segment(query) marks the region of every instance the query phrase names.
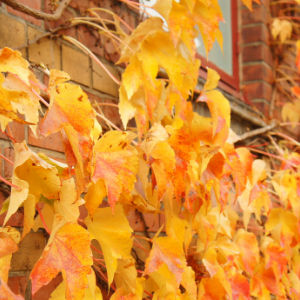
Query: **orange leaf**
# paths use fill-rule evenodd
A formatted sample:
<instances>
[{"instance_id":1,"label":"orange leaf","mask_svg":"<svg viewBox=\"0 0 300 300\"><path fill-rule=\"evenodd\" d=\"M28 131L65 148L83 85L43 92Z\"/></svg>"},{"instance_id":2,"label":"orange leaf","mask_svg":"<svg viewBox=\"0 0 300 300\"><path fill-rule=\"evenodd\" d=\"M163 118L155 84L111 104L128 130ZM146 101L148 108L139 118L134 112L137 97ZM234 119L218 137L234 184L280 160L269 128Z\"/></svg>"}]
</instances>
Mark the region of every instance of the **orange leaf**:
<instances>
[{"instance_id":1,"label":"orange leaf","mask_svg":"<svg viewBox=\"0 0 300 300\"><path fill-rule=\"evenodd\" d=\"M242 263L244 270L250 274L251 275L253 275L254 270L258 261L259 255L258 243L256 237L253 233L247 232L242 229L240 229L237 233L235 239L235 243L237 244L240 249L240 255Z\"/></svg>"},{"instance_id":2,"label":"orange leaf","mask_svg":"<svg viewBox=\"0 0 300 300\"><path fill-rule=\"evenodd\" d=\"M242 275L238 273L237 273L230 279L230 283L232 288L232 292L233 300L250 300L250 286L248 280Z\"/></svg>"},{"instance_id":3,"label":"orange leaf","mask_svg":"<svg viewBox=\"0 0 300 300\"><path fill-rule=\"evenodd\" d=\"M79 225L72 223L67 223L57 231L51 243L47 245L40 260L37 262L32 271L30 277L32 281L32 291L33 295L44 285L46 285L61 271L66 284L66 299L69 300L74 299L78 300L83 298L85 290L88 284L87 275L91 273L92 255L90 248L90 242L91 242L89 233Z\"/></svg>"},{"instance_id":4,"label":"orange leaf","mask_svg":"<svg viewBox=\"0 0 300 300\"><path fill-rule=\"evenodd\" d=\"M156 271L165 264L167 265L169 270L176 276L176 280L178 284L180 283L182 278L182 274L184 270L184 266L182 261L183 251L181 245L174 238L170 237L159 237L154 240L152 249L149 256L146 261L145 270L145 275Z\"/></svg>"},{"instance_id":5,"label":"orange leaf","mask_svg":"<svg viewBox=\"0 0 300 300\"><path fill-rule=\"evenodd\" d=\"M18 251L18 247L14 240L7 234L3 232L0 232L0 258L6 255L11 254L17 251Z\"/></svg>"}]
</instances>

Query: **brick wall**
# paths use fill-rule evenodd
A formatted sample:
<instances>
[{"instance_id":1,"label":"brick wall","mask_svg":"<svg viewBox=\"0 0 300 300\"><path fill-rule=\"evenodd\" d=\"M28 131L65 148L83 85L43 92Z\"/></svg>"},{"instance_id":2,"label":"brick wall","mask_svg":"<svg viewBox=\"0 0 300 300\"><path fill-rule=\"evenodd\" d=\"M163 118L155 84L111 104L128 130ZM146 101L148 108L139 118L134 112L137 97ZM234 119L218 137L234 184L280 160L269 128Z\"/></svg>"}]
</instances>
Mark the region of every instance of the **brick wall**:
<instances>
[{"instance_id":1,"label":"brick wall","mask_svg":"<svg viewBox=\"0 0 300 300\"><path fill-rule=\"evenodd\" d=\"M117 13L133 28L139 23L139 15L120 3L113 4L117 1L79 0L73 0L64 12L62 17L59 21L51 22L36 19L14 10L0 2L0 48L7 46L13 48L24 46L19 49L25 59L36 64L43 62L47 68L55 68L60 69L70 74L73 82L80 85L92 102L118 103L118 87L115 82L108 77L104 71L85 54L59 37L45 38L27 47L26 44L47 31L56 27L73 17L79 16L90 7L100 7L110 9ZM8 284L14 293L23 295L26 300L46 300L63 279L59 276L44 287L32 298L29 277L31 269L40 257L47 242L47 236L43 230L27 234L21 243L19 251L13 255L9 277ZM75 37L93 51L115 77L120 79L122 68L113 65L118 59L118 55L109 39L99 36L97 32L88 30L82 26L62 31L61 33ZM63 147L59 132L44 139L37 139L28 127L12 122L11 127L13 135L18 142L25 140L33 151L42 152L55 159L61 161L65 159ZM140 234L144 236L144 232L147 228L149 233L157 231L160 221L158 215L155 220L153 215L141 215L133 210L128 217L131 227ZM52 8L50 0L17 0L30 7L49 13ZM0 133L0 152L13 161L14 157L14 151L11 143L5 135ZM101 106L103 114L118 126L122 127L121 121L117 108L110 106ZM22 231L24 215L23 208L19 208L6 225L15 227ZM1 175L6 178L11 178L14 167L2 159L0 163ZM5 186L0 184L0 211L4 200L10 195ZM38 79L46 84L49 78L37 70L33 69ZM110 296L107 292L107 285L103 282L98 282L103 291L103 297L107 300ZM144 251L136 247L135 252L140 259L144 259ZM3 225L5 214L0 214L0 226ZM81 218L85 218L87 213L83 208ZM141 242L146 249L150 249L149 244ZM108 129L106 124L102 123L104 130ZM105 18L110 19L112 16L105 14Z\"/></svg>"},{"instance_id":2,"label":"brick wall","mask_svg":"<svg viewBox=\"0 0 300 300\"><path fill-rule=\"evenodd\" d=\"M31 17L0 4L0 48L7 46L13 48L22 46L20 50L24 57L34 64L42 62L49 68L57 68L69 73L73 81L81 86L92 102L118 103L118 87L106 74L100 67L85 54L59 37L43 38L36 43L28 46L26 44L47 31L61 25L71 18L82 15L90 7L100 7L113 10L133 28L139 23L139 15L120 2L111 0L73 0L58 21L48 22ZM270 17L268 0L262 0L262 6L254 5L254 14L239 2L240 36L239 40L240 52L240 80L246 102L250 101L255 104L257 110L252 110L234 94L226 94L232 106L237 106L257 117L262 113L268 117L274 79L273 74L273 58L270 48L270 33L268 27ZM21 244L19 252L13 255L12 266L9 276L9 285L14 293L19 293L31 300L30 285L28 277L33 266L39 258L46 243L46 237L43 230L27 235ZM115 50L110 40L83 26L77 26L59 32L76 38L94 52L116 78L121 79L122 67L116 67L113 63L118 60L118 54ZM60 134L54 134L45 139L37 140L28 127L13 123L11 127L13 134L17 141L26 141L34 151L44 153L55 159L64 161L63 147L60 138ZM151 236L164 223L163 216L143 215L136 211L132 211L128 217L131 227L139 234L144 235L146 228ZM232 127L239 135L257 126L252 121L233 114L232 119ZM51 0L17 0L31 7L49 13L53 9ZM48 299L50 294L61 281L59 276L46 286L42 288L33 299L38 300ZM118 126L122 126L118 111L115 107L107 106L101 106L103 114ZM4 135L0 134L1 153L13 161L14 155L11 143ZM22 230L23 222L23 210L21 207L11 218L7 225L16 227ZM12 166L5 161L0 161L2 176L9 179L12 175ZM9 192L0 186L0 209ZM137 254L141 260L146 259L143 250L135 247L133 257ZM202 104L195 104L193 109L202 114L207 112ZM48 79L45 75L34 69L39 79L46 84ZM104 289L103 296L109 298L105 284L99 285ZM140 240L144 248L149 249L148 241ZM3 225L5 214L1 214L0 219L0 226ZM279 117L279 111L276 107L274 114ZM85 217L86 211L82 210L81 218ZM104 13L103 17L110 19L110 15ZM101 124L105 129L106 123Z\"/></svg>"},{"instance_id":3,"label":"brick wall","mask_svg":"<svg viewBox=\"0 0 300 300\"><path fill-rule=\"evenodd\" d=\"M243 93L246 100L252 102L258 110L262 112L267 119L270 114L270 103L272 96L274 77L274 68L273 55L270 48L271 34L270 36L269 23L271 18L269 6L269 0L263 0L260 5L253 3L253 13L240 2L239 12L240 10L240 39L241 61L241 81Z\"/></svg>"}]
</instances>

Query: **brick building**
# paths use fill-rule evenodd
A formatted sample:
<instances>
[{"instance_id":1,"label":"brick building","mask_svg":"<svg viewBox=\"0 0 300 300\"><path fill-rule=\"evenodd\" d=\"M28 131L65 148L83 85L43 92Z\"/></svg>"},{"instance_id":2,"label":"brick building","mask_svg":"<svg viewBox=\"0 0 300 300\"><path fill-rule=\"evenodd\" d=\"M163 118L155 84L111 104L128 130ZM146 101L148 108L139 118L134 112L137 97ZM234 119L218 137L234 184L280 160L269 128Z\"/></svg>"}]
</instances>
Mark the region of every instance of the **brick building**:
<instances>
[{"instance_id":1,"label":"brick building","mask_svg":"<svg viewBox=\"0 0 300 300\"><path fill-rule=\"evenodd\" d=\"M93 51L115 77L120 79L123 70L121 66L115 66L118 56L110 40L81 25L62 29L55 34L31 43L38 37L56 28L72 18L84 14L87 8L96 7L106 8L115 12L133 28L140 22L141 16L138 12L125 4L115 0L73 0L64 11L61 18L56 21L47 21L30 16L15 10L0 1L0 48L6 46L19 50L28 61L38 64L42 62L49 68L57 68L69 73L74 83L79 84L88 95L91 101L118 104L118 87L114 81L107 76L105 72L86 55L72 45L61 39L60 35L65 34L76 38ZM199 82L196 90L201 90L206 77L206 66L214 68L221 74L221 80L219 88L229 100L232 108L232 129L240 135L250 130L266 126L272 117L280 119L280 107L273 98L274 72L273 54L269 44L271 39L269 25L271 17L269 6L269 0L262 0L262 5L254 4L253 8L254 12L250 12L239 0L220 0L225 2L230 22L224 28L226 37L224 46L232 50L224 54L227 65L218 67L223 64L218 61L218 51L211 56L212 63L207 63L206 59L202 58L202 66L199 72ZM22 295L31 300L28 278L30 271L40 256L46 243L43 230L27 235L21 245L20 251L13 255L12 266L10 273L9 285L14 293ZM13 122L12 129L15 138L19 141L25 140L32 150L41 151L58 160L64 160L64 152L59 133L42 140L37 140L28 127ZM143 232L147 226L149 233L157 231L162 220L154 220L152 215L142 215L134 211L129 217L132 228L138 232ZM47 13L53 13L55 1L47 0L19 0L17 1L39 11ZM102 106L104 115L118 126L122 126L118 110L112 106ZM58 278L39 291L33 299L47 299L54 288L62 280ZM13 160L14 154L9 141L4 135L0 134L0 142L2 154ZM23 223L22 208L11 218L7 225L21 227ZM3 160L0 164L3 177L8 178L12 177L12 166ZM208 113L202 104L195 103L193 108L200 113ZM42 82L47 83L47 76L33 68L37 76ZM1 204L7 196L5 189L0 198ZM0 220L3 224L4 217L2 213ZM144 253L136 249L141 257ZM298 133L287 132L293 136ZM105 12L105 18L111 18ZM199 48L199 56L203 52Z\"/></svg>"}]
</instances>

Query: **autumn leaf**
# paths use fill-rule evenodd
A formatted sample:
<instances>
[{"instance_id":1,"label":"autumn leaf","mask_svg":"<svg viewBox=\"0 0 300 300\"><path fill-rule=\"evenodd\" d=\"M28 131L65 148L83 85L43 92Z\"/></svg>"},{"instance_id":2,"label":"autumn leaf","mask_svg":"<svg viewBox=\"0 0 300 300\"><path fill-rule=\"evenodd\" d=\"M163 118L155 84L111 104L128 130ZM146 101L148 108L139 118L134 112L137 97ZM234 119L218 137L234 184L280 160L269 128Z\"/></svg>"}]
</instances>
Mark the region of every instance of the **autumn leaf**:
<instances>
[{"instance_id":1,"label":"autumn leaf","mask_svg":"<svg viewBox=\"0 0 300 300\"><path fill-rule=\"evenodd\" d=\"M32 283L32 292L33 296L43 285L47 285L60 271L66 284L66 288L65 292L67 300L72 299L83 299L86 288L88 284L88 280L87 276L91 273L92 256L90 248L90 237L88 232L79 225L72 223L67 223L58 230L53 237L51 242L46 247L41 258L36 264L33 269L30 276Z\"/></svg>"},{"instance_id":2,"label":"autumn leaf","mask_svg":"<svg viewBox=\"0 0 300 300\"><path fill-rule=\"evenodd\" d=\"M85 290L83 300L102 300L102 295L101 290L97 287L96 283L96 279L94 271L92 271L92 273L88 275L87 276L88 282L88 286ZM50 300L66 300L66 294L65 296L66 287L66 283L64 280L52 293L49 299Z\"/></svg>"},{"instance_id":3,"label":"autumn leaf","mask_svg":"<svg viewBox=\"0 0 300 300\"><path fill-rule=\"evenodd\" d=\"M284 105L281 112L283 121L286 122L288 119L290 122L297 123L298 123L300 119L300 99L296 99L293 103L289 102L284 104ZM292 124L292 127L295 128L296 124Z\"/></svg>"},{"instance_id":4,"label":"autumn leaf","mask_svg":"<svg viewBox=\"0 0 300 300\"><path fill-rule=\"evenodd\" d=\"M7 214L4 222L6 223L11 216L28 197L31 194L37 203L41 195L49 199L58 199L58 195L61 189L61 182L56 168L40 158L37 154L32 151L26 146L25 142L14 144L15 154L14 170L13 172L12 183L21 189L12 188ZM29 203L25 204L28 209L32 215L32 206L35 206L34 200L29 202L32 204L27 207ZM30 226L26 230L28 231Z\"/></svg>"},{"instance_id":5,"label":"autumn leaf","mask_svg":"<svg viewBox=\"0 0 300 300\"><path fill-rule=\"evenodd\" d=\"M16 229L12 227L4 227L0 228L0 232L1 240L0 239L1 246L0 253L1 251L0 258L0 278L7 283L9 274L11 258L12 258L12 253L18 251L18 247L17 244L19 244L20 240L20 232Z\"/></svg>"},{"instance_id":6,"label":"autumn leaf","mask_svg":"<svg viewBox=\"0 0 300 300\"><path fill-rule=\"evenodd\" d=\"M272 24L271 30L273 38L275 39L279 36L281 43L282 43L286 41L286 39L290 38L292 33L293 28L292 23L287 20L282 20L278 18L274 18Z\"/></svg>"},{"instance_id":7,"label":"autumn leaf","mask_svg":"<svg viewBox=\"0 0 300 300\"><path fill-rule=\"evenodd\" d=\"M113 216L110 208L100 208L96 209L93 217L93 221L90 217L85 218L85 222L91 235L92 239L97 239L102 249L108 273L108 283L111 284L115 273L118 267L118 260L122 259L127 260L133 259L130 254L132 245L131 234L133 231L130 227L127 219L124 214L123 209L120 205L116 205Z\"/></svg>"},{"instance_id":8,"label":"autumn leaf","mask_svg":"<svg viewBox=\"0 0 300 300\"><path fill-rule=\"evenodd\" d=\"M66 159L70 169L75 166L75 171L78 195L84 191L85 187L90 181L91 174L92 172L91 165L93 158L92 152L93 142L91 135L93 131L94 125L95 114L86 94L82 90L79 86L74 85L67 83L61 83L57 85L59 82L67 80L67 76L59 77L52 76L53 78L51 84L56 84L56 89L52 92L50 101L51 105L45 116L41 121L39 125L39 132L41 136L45 137L53 133L60 131L62 135L62 139L66 155Z\"/></svg>"},{"instance_id":9,"label":"autumn leaf","mask_svg":"<svg viewBox=\"0 0 300 300\"><path fill-rule=\"evenodd\" d=\"M22 58L22 54L18 51L15 51L7 47L2 48L4 49L0 49L0 72L9 72L18 75L29 87L30 85L29 78L32 74L30 70L29 69L29 64L26 60Z\"/></svg>"},{"instance_id":10,"label":"autumn leaf","mask_svg":"<svg viewBox=\"0 0 300 300\"><path fill-rule=\"evenodd\" d=\"M95 183L91 182L91 183L84 198L85 202L85 206L87 209L92 219L95 211L99 206L102 202L104 197L107 195L107 192L105 184L103 180L99 180Z\"/></svg>"},{"instance_id":11,"label":"autumn leaf","mask_svg":"<svg viewBox=\"0 0 300 300\"><path fill-rule=\"evenodd\" d=\"M128 193L132 191L134 187L134 183L136 182L136 175L138 171L138 165L139 161L135 150L129 147L130 139L128 139L127 134L118 132L119 133L108 132L95 144L96 160L95 170L92 179L95 184L100 180L103 180L106 186L108 201L111 205L112 211L114 211L114 207L120 196L123 190ZM119 144L115 143L116 133L119 137Z\"/></svg>"},{"instance_id":12,"label":"autumn leaf","mask_svg":"<svg viewBox=\"0 0 300 300\"><path fill-rule=\"evenodd\" d=\"M118 288L122 288L124 294L130 294L135 293L137 287L136 280L137 276L137 272L135 266L135 261L132 259L119 259L118 262L118 267L115 273L114 280L116 283L116 287Z\"/></svg>"},{"instance_id":13,"label":"autumn leaf","mask_svg":"<svg viewBox=\"0 0 300 300\"><path fill-rule=\"evenodd\" d=\"M239 229L235 237L235 242L239 248L240 250L240 257L243 269L248 273L251 275L253 275L254 270L258 261L259 255L258 243L256 237L253 233L247 232L242 229Z\"/></svg>"},{"instance_id":14,"label":"autumn leaf","mask_svg":"<svg viewBox=\"0 0 300 300\"><path fill-rule=\"evenodd\" d=\"M182 274L184 270L184 264L182 260L183 253L181 245L174 238L170 237L157 237L153 242L153 246L150 253L150 256L147 258L145 268L145 275L156 271L165 264L167 265L169 270L176 276L176 280L178 284L180 283L182 278Z\"/></svg>"},{"instance_id":15,"label":"autumn leaf","mask_svg":"<svg viewBox=\"0 0 300 300\"><path fill-rule=\"evenodd\" d=\"M207 79L203 89L205 90L203 91L207 91L215 89L218 85L220 79L220 75L214 70L210 68L207 68Z\"/></svg>"},{"instance_id":16,"label":"autumn leaf","mask_svg":"<svg viewBox=\"0 0 300 300\"><path fill-rule=\"evenodd\" d=\"M250 286L248 281L246 277L245 277L241 274L237 273L232 277L230 279L230 283L232 288L232 292L233 300L246 300L250 299Z\"/></svg>"},{"instance_id":17,"label":"autumn leaf","mask_svg":"<svg viewBox=\"0 0 300 300\"><path fill-rule=\"evenodd\" d=\"M219 21L224 21L223 18L222 12L219 5L217 1L196 1L193 12L194 21L197 23L199 29L202 36L207 56L212 47L216 39L223 50L223 37L221 32L219 28Z\"/></svg>"}]
</instances>

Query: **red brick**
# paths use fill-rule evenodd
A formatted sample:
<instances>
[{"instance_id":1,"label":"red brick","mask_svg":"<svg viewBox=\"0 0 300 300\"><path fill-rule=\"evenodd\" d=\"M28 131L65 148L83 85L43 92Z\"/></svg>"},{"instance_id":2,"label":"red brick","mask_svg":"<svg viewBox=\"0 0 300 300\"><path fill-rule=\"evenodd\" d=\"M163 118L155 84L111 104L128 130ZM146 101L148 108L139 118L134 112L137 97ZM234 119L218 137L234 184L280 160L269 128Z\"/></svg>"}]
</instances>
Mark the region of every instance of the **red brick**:
<instances>
[{"instance_id":1,"label":"red brick","mask_svg":"<svg viewBox=\"0 0 300 300\"><path fill-rule=\"evenodd\" d=\"M12 132L13 137L17 142L21 142L25 140L25 126L16 122L13 122L9 124L10 128ZM10 140L11 139L4 134L0 132L0 139Z\"/></svg>"},{"instance_id":2,"label":"red brick","mask_svg":"<svg viewBox=\"0 0 300 300\"><path fill-rule=\"evenodd\" d=\"M262 100L261 101L257 101L253 102L253 107L255 107L258 111L264 115L266 119L269 119L269 117L270 108L269 104Z\"/></svg>"},{"instance_id":3,"label":"red brick","mask_svg":"<svg viewBox=\"0 0 300 300\"><path fill-rule=\"evenodd\" d=\"M60 19L55 21L51 21L45 22L45 27L47 30L52 29L66 23L68 21L74 17L76 17L76 16L66 9L65 9L62 14L61 18ZM54 13L56 8L54 6L53 8L52 2L54 1L49 0L45 0L44 8L44 12L49 13ZM71 27L73 28L62 30L60 30L59 33L62 34L70 36L74 38L76 38L76 34L75 33L76 31L74 27Z\"/></svg>"},{"instance_id":4,"label":"red brick","mask_svg":"<svg viewBox=\"0 0 300 300\"><path fill-rule=\"evenodd\" d=\"M89 7L92 8L99 7L110 10L114 10L115 6L113 3L113 1L107 0L100 0L102 1L94 0L90 0L89 3ZM114 20L113 19L112 15L104 12L100 12L100 11L96 13L99 14L101 18L112 20Z\"/></svg>"},{"instance_id":5,"label":"red brick","mask_svg":"<svg viewBox=\"0 0 300 300\"><path fill-rule=\"evenodd\" d=\"M13 214L6 224L6 226L22 227L23 225L23 221L24 217L23 208L19 208L15 214ZM4 202L9 195L10 194L5 194L0 191L0 210L1 210L3 202ZM3 226L4 221L6 214L7 213L4 213L0 215L0 226Z\"/></svg>"},{"instance_id":6,"label":"red brick","mask_svg":"<svg viewBox=\"0 0 300 300\"><path fill-rule=\"evenodd\" d=\"M254 26L246 27L242 28L241 40L241 44L244 44L256 42L263 42L267 44L268 45L270 37L269 31L267 27L263 25L256 25L258 26Z\"/></svg>"},{"instance_id":7,"label":"red brick","mask_svg":"<svg viewBox=\"0 0 300 300\"><path fill-rule=\"evenodd\" d=\"M70 4L68 5L73 8L75 8L73 9L80 11L78 12L83 13L88 9L89 3L89 1L87 0L72 0Z\"/></svg>"},{"instance_id":8,"label":"red brick","mask_svg":"<svg viewBox=\"0 0 300 300\"><path fill-rule=\"evenodd\" d=\"M13 165L9 163L6 161L4 161L4 178L11 178L13 173ZM8 158L10 161L14 162L14 149L12 148L7 147L5 148L4 149L4 156Z\"/></svg>"},{"instance_id":9,"label":"red brick","mask_svg":"<svg viewBox=\"0 0 300 300\"><path fill-rule=\"evenodd\" d=\"M260 0L260 1L261 5L267 8L269 8L270 2L270 0ZM243 0L239 0L239 7L242 7L240 8L245 9L246 7L242 1ZM252 4L253 8L254 8L260 5L260 4L259 4L254 1L253 2L253 6Z\"/></svg>"},{"instance_id":10,"label":"red brick","mask_svg":"<svg viewBox=\"0 0 300 300\"><path fill-rule=\"evenodd\" d=\"M125 22L133 29L135 28L135 18L134 18L132 13L129 12L127 13L123 11L120 17L121 17L121 19ZM128 34L132 33L131 32L131 30L123 24L122 23L120 24L124 31Z\"/></svg>"},{"instance_id":11,"label":"red brick","mask_svg":"<svg viewBox=\"0 0 300 300\"><path fill-rule=\"evenodd\" d=\"M110 61L115 64L119 59L120 57L120 53L119 53L110 38L104 37L105 39L104 44L105 54L105 58L109 61Z\"/></svg>"},{"instance_id":12,"label":"red brick","mask_svg":"<svg viewBox=\"0 0 300 300\"><path fill-rule=\"evenodd\" d=\"M28 281L27 277L25 276L18 276L14 277L9 277L8 280L8 285L12 292L17 295L21 295L21 296L25 297L25 292L27 287Z\"/></svg>"},{"instance_id":13,"label":"red brick","mask_svg":"<svg viewBox=\"0 0 300 300\"><path fill-rule=\"evenodd\" d=\"M58 286L62 281L63 280L61 274L59 274L54 278L46 285L41 287L32 298L32 300L42 300L49 299L51 294Z\"/></svg>"},{"instance_id":14,"label":"red brick","mask_svg":"<svg viewBox=\"0 0 300 300\"><path fill-rule=\"evenodd\" d=\"M262 82L257 82L246 84L243 87L243 93L245 98L249 101L253 100L254 99L265 99L269 101L271 100L272 91L272 87L268 84L266 82L260 81Z\"/></svg>"},{"instance_id":15,"label":"red brick","mask_svg":"<svg viewBox=\"0 0 300 300\"><path fill-rule=\"evenodd\" d=\"M35 18L19 11L15 10L9 6L7 6L7 11L21 18L38 26L41 26L41 20ZM36 10L40 11L41 9L41 1L39 0L18 0L18 2Z\"/></svg>"},{"instance_id":16,"label":"red brick","mask_svg":"<svg viewBox=\"0 0 300 300\"><path fill-rule=\"evenodd\" d=\"M62 143L61 134L58 132L50 135L45 138L36 139L31 129L29 127L28 129L28 144L31 145L36 146L41 148L45 148L51 150L60 152L64 152L64 148Z\"/></svg>"},{"instance_id":17,"label":"red brick","mask_svg":"<svg viewBox=\"0 0 300 300\"><path fill-rule=\"evenodd\" d=\"M242 73L243 71L243 81L263 80L271 84L273 83L273 73L272 69L264 64L257 64L253 65L249 65L243 66Z\"/></svg>"},{"instance_id":18,"label":"red brick","mask_svg":"<svg viewBox=\"0 0 300 300\"><path fill-rule=\"evenodd\" d=\"M78 26L77 30L78 36L78 40L82 43L94 53L102 57L104 57L104 48L102 42L104 39L103 35L101 35L96 31L98 30L93 30L90 32L91 29L88 30L85 26Z\"/></svg>"},{"instance_id":19,"label":"red brick","mask_svg":"<svg viewBox=\"0 0 300 300\"><path fill-rule=\"evenodd\" d=\"M270 12L266 7L262 6L257 6L253 7L253 12L251 12L248 8L244 9L241 11L241 15L242 25L246 25L256 23L263 23L267 24L270 20L271 17Z\"/></svg>"},{"instance_id":20,"label":"red brick","mask_svg":"<svg viewBox=\"0 0 300 300\"><path fill-rule=\"evenodd\" d=\"M261 44L246 46L242 47L242 58L243 62L258 61L262 60L266 62L268 65L273 66L273 56L270 48L266 46L267 45L261 43Z\"/></svg>"},{"instance_id":21,"label":"red brick","mask_svg":"<svg viewBox=\"0 0 300 300\"><path fill-rule=\"evenodd\" d=\"M143 220L140 213L140 212L136 210L132 210L128 213L127 217L130 225L133 230L139 232L143 232L146 230L149 232L156 232L159 228L159 217L158 215L150 214L143 214ZM147 228L144 227L146 223ZM144 225L144 220L145 222L145 224Z\"/></svg>"},{"instance_id":22,"label":"red brick","mask_svg":"<svg viewBox=\"0 0 300 300\"><path fill-rule=\"evenodd\" d=\"M106 118L112 122L117 126L120 128L123 128L122 123L119 112L119 110L117 107L107 106L105 108L105 114ZM110 99L106 98L104 102L107 103L118 104L118 102Z\"/></svg>"}]
</instances>

